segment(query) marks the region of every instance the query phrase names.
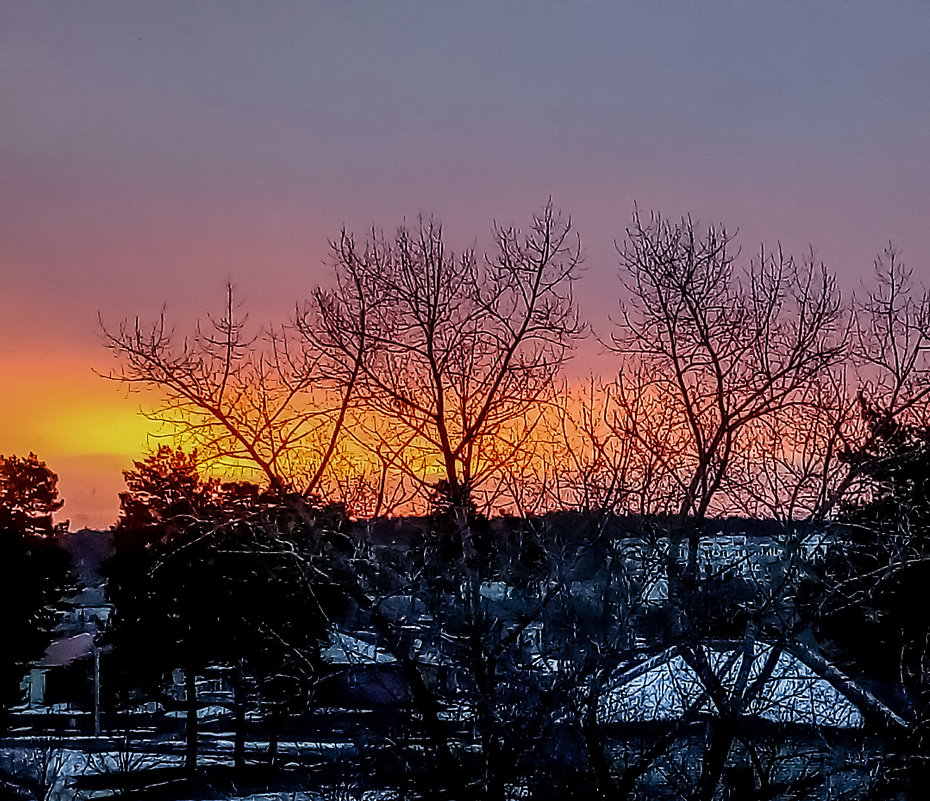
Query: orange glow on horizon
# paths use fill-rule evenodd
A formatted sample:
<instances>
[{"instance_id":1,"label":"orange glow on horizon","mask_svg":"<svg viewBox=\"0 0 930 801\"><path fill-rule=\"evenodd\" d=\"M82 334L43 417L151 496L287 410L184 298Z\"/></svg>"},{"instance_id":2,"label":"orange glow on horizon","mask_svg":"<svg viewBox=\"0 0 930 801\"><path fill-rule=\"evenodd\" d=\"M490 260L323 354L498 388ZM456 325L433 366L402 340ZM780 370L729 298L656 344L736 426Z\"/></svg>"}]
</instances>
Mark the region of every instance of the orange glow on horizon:
<instances>
[{"instance_id":1,"label":"orange glow on horizon","mask_svg":"<svg viewBox=\"0 0 930 801\"><path fill-rule=\"evenodd\" d=\"M105 353L76 351L58 355L17 353L0 364L0 421L0 455L24 455L33 450L59 477L59 491L65 504L57 518L70 521L71 528L106 528L116 521L119 505L118 493L124 488L122 473L160 444L172 441L157 434L171 434L139 412L158 404L155 392L134 394L94 373L92 366L105 371L111 365ZM605 397L597 390L592 398L584 380L571 380L566 419L548 406L538 422L536 446L532 450L508 456L507 439L519 440L519 422L503 427L500 441L483 443L487 451L478 455L476 467L497 461L506 462L514 480L529 482L518 490L526 495L518 503L527 511L542 510L554 481L569 488L574 468L602 469L607 477L625 461L635 484L637 453L624 453L624 445L614 438L602 405ZM365 515L379 476L379 461L356 438L393 437L383 422L357 420L349 423L352 435L344 437L324 486L324 496L345 499L358 514ZM651 444L684 470L691 454L674 407L640 395L641 411L656 423L658 439ZM443 466L432 447L421 440L407 444L404 459L421 480L432 482L444 476ZM215 469L206 473L236 480L263 481L258 471ZM422 492L415 501L406 489L407 500L392 511L424 511ZM762 438L756 448L798 448L790 442L776 443ZM513 511L512 502L491 503L495 511ZM595 405L585 414L581 404L584 397ZM609 444L605 451L591 446L595 442ZM757 431L747 431L751 439L763 436Z\"/></svg>"},{"instance_id":2,"label":"orange glow on horizon","mask_svg":"<svg viewBox=\"0 0 930 801\"><path fill-rule=\"evenodd\" d=\"M114 365L105 352L76 350L57 354L18 352L0 364L0 382L7 390L0 394L0 418L6 422L0 430L0 455L23 455L33 450L59 477L59 492L65 504L56 519L69 520L71 529L109 527L117 518L119 503L118 494L124 487L122 472L170 438L159 438L160 426L139 412L158 404L157 393L130 393L118 383L107 381L93 370L104 371ZM340 449L341 457L334 462L330 490L349 490L356 481L371 476L378 464L359 443L346 436ZM430 482L445 476L441 460L421 443L413 443L411 453L417 473ZM261 481L262 477L249 471L207 471L232 478Z\"/></svg>"},{"instance_id":3,"label":"orange glow on horizon","mask_svg":"<svg viewBox=\"0 0 930 801\"><path fill-rule=\"evenodd\" d=\"M123 485L121 472L148 451L152 424L138 413L139 399L93 373L91 365L100 361L99 354L67 354L52 356L46 353L20 353L0 363L0 420L4 421L0 430L0 455L24 455L33 450L59 477L59 493L65 504L56 519L70 519L72 531L83 527L105 528L115 521L119 502L117 494Z\"/></svg>"}]
</instances>

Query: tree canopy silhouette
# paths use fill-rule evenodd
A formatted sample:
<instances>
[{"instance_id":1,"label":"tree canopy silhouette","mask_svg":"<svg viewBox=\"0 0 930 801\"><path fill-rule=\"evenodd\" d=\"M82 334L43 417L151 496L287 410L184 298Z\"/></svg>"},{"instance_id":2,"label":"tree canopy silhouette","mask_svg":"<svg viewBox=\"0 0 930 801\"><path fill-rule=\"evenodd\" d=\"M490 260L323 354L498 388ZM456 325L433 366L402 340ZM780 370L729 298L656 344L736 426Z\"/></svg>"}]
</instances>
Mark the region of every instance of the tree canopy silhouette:
<instances>
[{"instance_id":1,"label":"tree canopy silhouette","mask_svg":"<svg viewBox=\"0 0 930 801\"><path fill-rule=\"evenodd\" d=\"M0 525L9 525L20 529L25 533L50 535L56 530L52 517L65 503L58 496L58 476L31 451L27 457L9 456L0 458Z\"/></svg>"},{"instance_id":2,"label":"tree canopy silhouette","mask_svg":"<svg viewBox=\"0 0 930 801\"><path fill-rule=\"evenodd\" d=\"M333 245L337 289L315 293L313 306L298 323L342 375L356 382L356 426L360 427L359 441L424 488L442 478L451 498L465 488L471 493L490 480L519 448L551 393L554 380L582 330L571 290L581 268L580 242L572 236L571 221L561 216L549 202L525 234L515 228L496 227L494 251L483 255L470 248L456 254L447 247L442 226L432 219L419 219L415 227L400 226L392 238L374 230L362 243L345 230Z\"/></svg>"},{"instance_id":3,"label":"tree canopy silhouette","mask_svg":"<svg viewBox=\"0 0 930 801\"><path fill-rule=\"evenodd\" d=\"M8 708L21 700L19 685L30 663L40 659L53 636L53 630L62 615L61 599L73 586L69 557L52 534L64 532L52 523L52 514L64 504L58 497L57 477L33 452L26 457L0 457L0 609L4 610L4 643L0 651L0 732L6 729Z\"/></svg>"},{"instance_id":4,"label":"tree canopy silhouette","mask_svg":"<svg viewBox=\"0 0 930 801\"><path fill-rule=\"evenodd\" d=\"M319 677L320 647L327 637L330 616L344 603L349 575L337 575L344 544L342 508L322 506L316 498L268 490L249 483L222 483L201 477L196 457L164 446L125 473L127 491L121 493L121 515L114 532L115 553L109 564L107 590L115 609L108 636L115 649L115 663L128 690L134 685L156 690L177 667L185 672L188 721L187 766L193 768L197 761L196 678L209 666L225 666L233 671L238 721L237 758L239 762L247 684L256 684L262 708L276 715L280 708L305 703L309 686Z\"/></svg>"}]
</instances>

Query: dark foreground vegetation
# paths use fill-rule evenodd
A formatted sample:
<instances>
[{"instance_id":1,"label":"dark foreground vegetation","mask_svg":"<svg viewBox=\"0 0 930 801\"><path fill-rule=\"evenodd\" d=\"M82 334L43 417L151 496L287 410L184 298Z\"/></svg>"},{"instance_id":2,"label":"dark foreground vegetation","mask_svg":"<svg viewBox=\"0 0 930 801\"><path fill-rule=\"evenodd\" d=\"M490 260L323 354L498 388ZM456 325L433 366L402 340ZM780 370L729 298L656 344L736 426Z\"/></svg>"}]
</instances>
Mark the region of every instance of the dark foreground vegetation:
<instances>
[{"instance_id":1,"label":"dark foreground vegetation","mask_svg":"<svg viewBox=\"0 0 930 801\"><path fill-rule=\"evenodd\" d=\"M580 245L550 204L528 233L498 228L492 253L450 253L433 221L359 243L345 231L334 243L335 289L315 292L290 322L252 338L230 292L226 312L180 341L162 318L150 328L129 320L106 336L121 365L113 378L159 389L182 448L164 446L126 472L118 522L110 533L65 534L50 523L58 504L54 476L36 457L4 459L0 485L9 625L23 633L2 666L6 788L25 797L239 798L271 791L326 798L481 799L919 799L930 786L930 615L928 609L930 430L930 297L917 293L892 249L877 263L877 284L855 304L843 302L826 267L766 251L739 269L725 230L636 216L618 248L622 305L609 341L617 357L617 378L572 388L559 381L572 342L585 333L570 293L580 265ZM217 468L251 470L256 481L211 479ZM61 639L63 615L78 634Z\"/></svg>"}]
</instances>

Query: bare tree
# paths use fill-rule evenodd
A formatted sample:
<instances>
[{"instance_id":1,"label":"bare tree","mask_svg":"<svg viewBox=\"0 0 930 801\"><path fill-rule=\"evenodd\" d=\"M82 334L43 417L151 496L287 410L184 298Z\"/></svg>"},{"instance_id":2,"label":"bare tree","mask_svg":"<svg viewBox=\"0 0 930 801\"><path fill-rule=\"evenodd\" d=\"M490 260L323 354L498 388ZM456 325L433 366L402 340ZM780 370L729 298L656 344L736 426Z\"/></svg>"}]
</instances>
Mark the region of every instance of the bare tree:
<instances>
[{"instance_id":1,"label":"bare tree","mask_svg":"<svg viewBox=\"0 0 930 801\"><path fill-rule=\"evenodd\" d=\"M645 220L637 211L618 250L624 296L610 344L622 361L606 417L617 441L626 442L646 481L648 505L642 510L669 518L654 518L658 536L641 538L643 548L652 549L668 578L667 610L672 624L664 636L696 674L701 691L714 707L712 733L702 758L694 796L709 799L717 793L724 766L738 736L744 698L724 692L706 660L721 638L741 643L741 649L770 648L773 655L794 647L797 621L790 604L797 560L790 529L796 516L809 517L831 491L851 407L842 378L849 352L849 318L830 273L811 258L799 263L778 249L739 265L733 238L722 226L699 229L689 217L673 223L655 213ZM768 515L777 512L786 523L785 547L776 573L759 580L736 579L702 555L709 517L747 511ZM675 739L660 739L646 749L645 765L669 750ZM684 551L674 543L684 537Z\"/></svg>"},{"instance_id":2,"label":"bare tree","mask_svg":"<svg viewBox=\"0 0 930 801\"><path fill-rule=\"evenodd\" d=\"M889 426L926 424L930 399L930 293L913 285L911 272L904 267L896 250L890 244L875 261L875 279L853 303L848 348L842 361L831 366L805 389L805 401L755 425L749 442L748 459L735 466L741 475L737 482L747 512L752 515L768 515L784 521L808 518L825 521L835 517L843 502L853 502L868 489L867 473L876 466L880 448L876 447Z\"/></svg>"},{"instance_id":3,"label":"bare tree","mask_svg":"<svg viewBox=\"0 0 930 801\"><path fill-rule=\"evenodd\" d=\"M114 330L102 325L106 343L121 365L107 376L134 388L155 388L163 402L148 415L167 425L180 444L223 467L257 469L271 485L345 497L372 514L390 512L441 479L453 498L485 487L492 502L501 466L525 447L570 347L582 331L572 296L572 285L579 272L580 244L550 201L526 235L513 228L496 227L494 255L480 256L472 248L458 255L447 249L439 223L421 219L415 230L402 226L391 240L375 230L362 245L346 230L332 245L336 286L314 291L292 323L251 336L229 286L224 313L198 323L191 337L178 337L162 315L151 327L126 319Z\"/></svg>"},{"instance_id":4,"label":"bare tree","mask_svg":"<svg viewBox=\"0 0 930 801\"><path fill-rule=\"evenodd\" d=\"M160 405L146 413L154 421L165 424L182 446L198 448L201 458L227 469L257 469L275 490L293 486L308 492L318 491L325 471L336 450L353 389L352 380L339 382L340 396L334 397L330 391L333 385L321 369L320 357L288 326L253 336L248 333L247 316L240 311L230 284L223 313L197 323L193 335L180 338L170 326L163 311L153 325L145 326L138 319L122 321L114 331L101 323L107 346L121 364L106 376L134 389L153 388L162 396Z\"/></svg>"},{"instance_id":5,"label":"bare tree","mask_svg":"<svg viewBox=\"0 0 930 801\"><path fill-rule=\"evenodd\" d=\"M830 480L825 480L825 490L814 514L821 520L834 512L838 504L861 489L863 474L874 466L876 447L891 425L926 425L930 420L930 290L914 286L912 273L902 262L894 245L888 245L875 261L875 281L855 306L854 337L851 360L856 387L847 388L845 412L836 418L836 454L842 457Z\"/></svg>"},{"instance_id":6,"label":"bare tree","mask_svg":"<svg viewBox=\"0 0 930 801\"><path fill-rule=\"evenodd\" d=\"M914 286L912 271L905 266L893 245L889 245L875 261L875 286L858 308L857 356L862 366L862 387L860 391L866 401L882 407L885 417L898 417L910 413L912 422L926 423L927 400L930 395L930 290Z\"/></svg>"},{"instance_id":7,"label":"bare tree","mask_svg":"<svg viewBox=\"0 0 930 801\"><path fill-rule=\"evenodd\" d=\"M401 225L392 239L374 230L363 244L345 230L333 245L337 287L329 292L318 291L298 322L301 331L320 351L344 386L357 381L354 431L378 429L376 442L385 454L393 440L395 453L389 458L402 474L424 485L444 481L452 498L471 492L488 480L521 442L521 432L540 407L581 328L572 296L572 286L580 265L580 245L571 235L571 221L562 219L550 202L525 236L515 228L495 228L496 253L483 258L472 249L457 254L447 249L440 224L421 218L414 230Z\"/></svg>"},{"instance_id":8,"label":"bare tree","mask_svg":"<svg viewBox=\"0 0 930 801\"><path fill-rule=\"evenodd\" d=\"M714 225L700 232L689 217L673 224L655 213L646 221L636 211L624 242L618 246L622 282L626 293L611 343L623 360L615 394L626 435L632 437L662 465L663 478L674 491L672 512L701 519L710 512L730 509L740 488L734 485L734 464L749 455L759 427L813 403L813 387L846 355L843 309L831 273L809 260L799 264L780 250L762 253L742 270L736 268L732 235Z\"/></svg>"},{"instance_id":9,"label":"bare tree","mask_svg":"<svg viewBox=\"0 0 930 801\"><path fill-rule=\"evenodd\" d=\"M869 488L866 474L875 467L880 441L890 426L926 425L930 408L930 291L914 286L911 271L904 266L896 249L890 244L876 260L874 281L864 288L861 299L853 299L849 346L842 361L834 364L805 388L806 400L758 426L751 453L756 469L742 479L743 496L756 511L783 519L811 518L822 521L830 519L844 501L853 501Z\"/></svg>"}]
</instances>

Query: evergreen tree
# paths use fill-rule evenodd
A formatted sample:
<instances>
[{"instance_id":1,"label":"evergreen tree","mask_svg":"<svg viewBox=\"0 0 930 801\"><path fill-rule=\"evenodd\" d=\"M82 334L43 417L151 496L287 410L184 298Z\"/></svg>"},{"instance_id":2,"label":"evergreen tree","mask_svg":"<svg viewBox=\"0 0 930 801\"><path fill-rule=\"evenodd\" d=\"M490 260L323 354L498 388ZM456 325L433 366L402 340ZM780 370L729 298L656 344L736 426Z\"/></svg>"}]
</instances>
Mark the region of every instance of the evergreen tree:
<instances>
[{"instance_id":1,"label":"evergreen tree","mask_svg":"<svg viewBox=\"0 0 930 801\"><path fill-rule=\"evenodd\" d=\"M930 690L930 610L926 603L926 588L930 583L930 428L887 420L879 411L866 406L864 411L875 432L874 445L850 458L858 460L866 485L857 502L845 504L841 517L843 524L841 539L833 548L828 567L829 592L825 604L824 631L849 654L866 674L884 680L905 694L910 704L921 705L920 696Z\"/></svg>"},{"instance_id":2,"label":"evergreen tree","mask_svg":"<svg viewBox=\"0 0 930 801\"><path fill-rule=\"evenodd\" d=\"M866 481L858 502L846 504L842 511L840 536L828 555L818 601L817 618L820 633L836 651L835 657L846 670L873 684L877 691L897 707L910 725L904 737L899 731L892 740L882 779L887 792L930 782L930 773L924 766L930 747L930 606L927 602L927 588L930 584L930 426L900 423L863 402L865 416L874 433L869 447L852 456Z\"/></svg>"},{"instance_id":3,"label":"evergreen tree","mask_svg":"<svg viewBox=\"0 0 930 801\"><path fill-rule=\"evenodd\" d=\"M72 587L69 557L52 534L56 531L51 514L62 506L57 489L57 476L31 452L28 457L0 457L0 607L4 615L4 643L0 650L0 733L7 727L9 708L21 700L20 684L31 663L41 658L53 635L53 630L61 615L61 599Z\"/></svg>"},{"instance_id":4,"label":"evergreen tree","mask_svg":"<svg viewBox=\"0 0 930 801\"><path fill-rule=\"evenodd\" d=\"M57 530L52 521L52 515L62 507L64 502L58 498L57 476L31 451L27 457L0 456L0 525L12 526L24 533L50 535ZM66 529L66 524L57 529Z\"/></svg>"},{"instance_id":5,"label":"evergreen tree","mask_svg":"<svg viewBox=\"0 0 930 801\"><path fill-rule=\"evenodd\" d=\"M329 618L341 603L343 581L336 576L339 534L346 518L341 509L322 506L316 498L264 490L250 483L226 483L200 478L195 454L187 455L164 446L125 474L128 490L121 494L121 515L114 534L115 553L108 568L108 592L115 608L110 634L125 691L135 684L152 693L179 667L185 674L188 721L187 766L194 769L197 760L196 679L209 666L229 667L236 693L237 761L241 761L246 689L254 684L272 725L271 743L283 713L306 701L307 688L320 670L319 649L326 638Z\"/></svg>"}]
</instances>

